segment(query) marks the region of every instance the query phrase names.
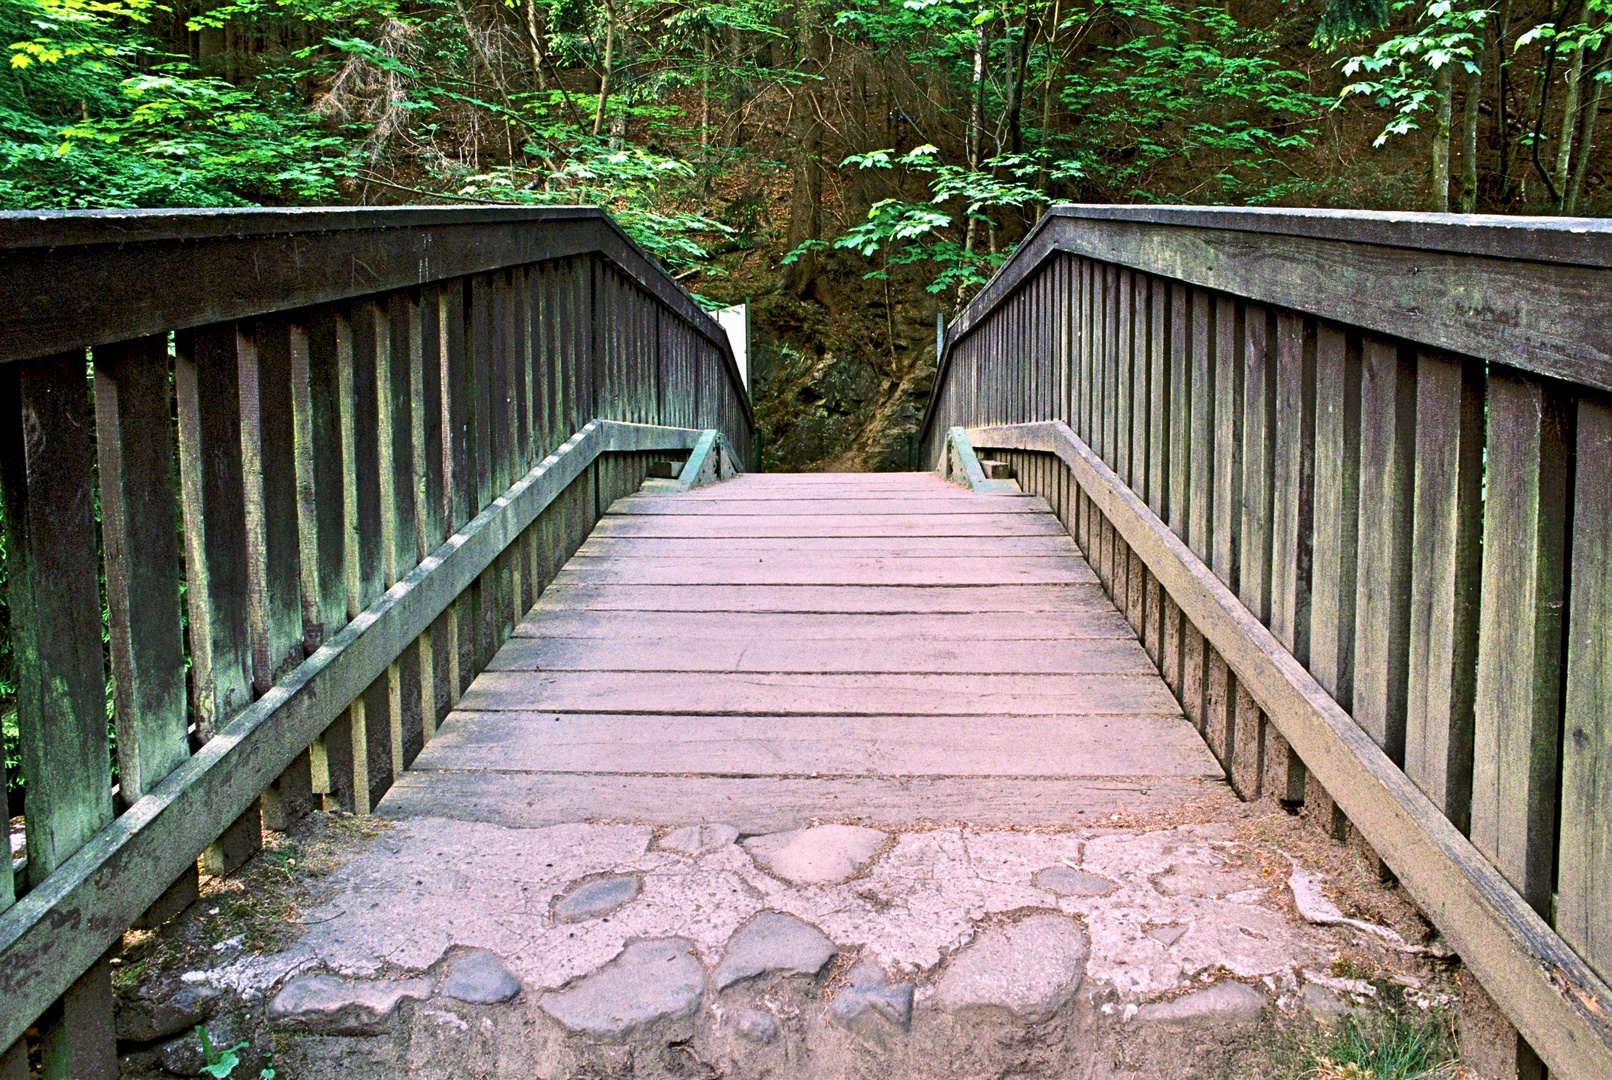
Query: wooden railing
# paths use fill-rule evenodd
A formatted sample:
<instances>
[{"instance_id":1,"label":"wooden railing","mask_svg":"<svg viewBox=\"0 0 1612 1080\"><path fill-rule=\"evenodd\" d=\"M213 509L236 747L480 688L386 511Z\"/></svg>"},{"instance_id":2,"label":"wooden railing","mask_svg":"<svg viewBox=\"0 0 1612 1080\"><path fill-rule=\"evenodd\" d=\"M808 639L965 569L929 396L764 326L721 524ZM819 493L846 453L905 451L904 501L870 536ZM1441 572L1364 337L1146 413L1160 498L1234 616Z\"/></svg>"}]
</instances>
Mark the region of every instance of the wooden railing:
<instances>
[{"instance_id":1,"label":"wooden railing","mask_svg":"<svg viewBox=\"0 0 1612 1080\"><path fill-rule=\"evenodd\" d=\"M611 502L641 485L652 461L718 453L725 469L750 458L754 420L725 336L713 320L598 209L555 208L0 214L0 465L25 802L26 862L0 878L0 1051L0 1076L17 1066L25 1030L37 1025L47 1077L115 1077L108 951L132 923L159 921L196 895L196 869L226 873L255 849L262 833L319 804L368 813ZM115 779L107 727L115 723Z\"/></svg>"},{"instance_id":2,"label":"wooden railing","mask_svg":"<svg viewBox=\"0 0 1612 1080\"><path fill-rule=\"evenodd\" d=\"M1612 1070L1612 577L1612 319L1612 223L1575 220L1191 208L1055 207L950 329L921 437L931 466L949 459L948 439L1013 463L1024 486L1052 502L1242 796L1302 801L1338 836L1355 826L1456 949L1554 1076L1612 1077Z\"/></svg>"}]
</instances>

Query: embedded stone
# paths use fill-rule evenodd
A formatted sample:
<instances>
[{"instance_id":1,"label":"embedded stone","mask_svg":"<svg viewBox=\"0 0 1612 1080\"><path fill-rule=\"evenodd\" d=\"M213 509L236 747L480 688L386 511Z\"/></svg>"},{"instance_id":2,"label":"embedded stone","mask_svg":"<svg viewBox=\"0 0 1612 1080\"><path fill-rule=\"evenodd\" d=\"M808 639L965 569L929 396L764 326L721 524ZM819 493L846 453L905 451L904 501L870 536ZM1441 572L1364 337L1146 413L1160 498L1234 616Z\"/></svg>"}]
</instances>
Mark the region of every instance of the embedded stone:
<instances>
[{"instance_id":1,"label":"embedded stone","mask_svg":"<svg viewBox=\"0 0 1612 1080\"><path fill-rule=\"evenodd\" d=\"M836 953L836 947L818 928L792 915L764 910L730 936L723 959L714 972L713 980L718 991L742 980L764 974L817 975Z\"/></svg>"},{"instance_id":2,"label":"embedded stone","mask_svg":"<svg viewBox=\"0 0 1612 1080\"><path fill-rule=\"evenodd\" d=\"M610 963L563 990L547 993L539 1003L542 1009L568 1030L602 1036L619 1036L660 1020L688 1017L698 1010L706 975L691 941L681 938L638 940L631 943Z\"/></svg>"},{"instance_id":3,"label":"embedded stone","mask_svg":"<svg viewBox=\"0 0 1612 1080\"><path fill-rule=\"evenodd\" d=\"M1117 885L1111 880L1063 865L1042 868L1033 878L1034 886L1062 896L1104 896L1114 891Z\"/></svg>"},{"instance_id":4,"label":"embedded stone","mask_svg":"<svg viewBox=\"0 0 1612 1080\"><path fill-rule=\"evenodd\" d=\"M1323 1024L1331 1023L1350 1010L1350 1003L1339 993L1333 989L1308 982L1303 989L1303 1003L1306 1010L1314 1019Z\"/></svg>"},{"instance_id":5,"label":"embedded stone","mask_svg":"<svg viewBox=\"0 0 1612 1080\"><path fill-rule=\"evenodd\" d=\"M1264 995L1242 983L1226 981L1167 1002L1154 1003L1142 1006L1135 1015L1137 1020L1173 1026L1216 1025L1232 1025L1254 1023L1261 1018L1266 1002Z\"/></svg>"},{"instance_id":6,"label":"embedded stone","mask_svg":"<svg viewBox=\"0 0 1612 1080\"><path fill-rule=\"evenodd\" d=\"M937 1000L943 1009L953 1012L972 1007L1000 1007L1024 1020L1046 1019L1072 998L1081 984L1088 949L1080 924L1064 915L1036 915L1019 922L987 929L953 958L937 988Z\"/></svg>"},{"instance_id":7,"label":"embedded stone","mask_svg":"<svg viewBox=\"0 0 1612 1080\"><path fill-rule=\"evenodd\" d=\"M850 972L848 983L833 1000L830 1007L830 1016L843 1025L854 1030L864 1026L866 1020L880 1015L905 1032L910 1026L914 989L912 982L891 983L882 967L871 961L864 961Z\"/></svg>"},{"instance_id":8,"label":"embedded stone","mask_svg":"<svg viewBox=\"0 0 1612 1080\"><path fill-rule=\"evenodd\" d=\"M206 985L182 985L175 993L157 1000L142 997L120 1000L116 1017L116 1033L119 1040L139 1043L155 1041L193 1028L211 1016L221 996L219 989Z\"/></svg>"},{"instance_id":9,"label":"embedded stone","mask_svg":"<svg viewBox=\"0 0 1612 1080\"><path fill-rule=\"evenodd\" d=\"M736 1014L735 1026L740 1037L752 1042L765 1045L774 1042L780 1033L776 1019L769 1013L763 1010L743 1009Z\"/></svg>"},{"instance_id":10,"label":"embedded stone","mask_svg":"<svg viewBox=\"0 0 1612 1080\"><path fill-rule=\"evenodd\" d=\"M739 836L738 828L725 824L704 824L672 830L658 844L661 849L693 857L698 857L736 842Z\"/></svg>"},{"instance_id":11,"label":"embedded stone","mask_svg":"<svg viewBox=\"0 0 1612 1080\"><path fill-rule=\"evenodd\" d=\"M638 897L642 888L642 881L635 875L613 875L585 881L573 887L555 902L553 912L557 921L565 923L582 922L607 915Z\"/></svg>"},{"instance_id":12,"label":"embedded stone","mask_svg":"<svg viewBox=\"0 0 1612 1080\"><path fill-rule=\"evenodd\" d=\"M745 841L745 846L760 867L775 876L795 884L837 884L850 878L878 853L887 838L883 832L865 827L840 825L825 825L757 837Z\"/></svg>"},{"instance_id":13,"label":"embedded stone","mask_svg":"<svg viewBox=\"0 0 1612 1080\"><path fill-rule=\"evenodd\" d=\"M433 983L429 978L351 983L320 974L291 980L276 995L268 1007L267 1018L273 1026L319 1034L356 1035L381 1034L388 1030L393 1015L404 1000L429 998Z\"/></svg>"},{"instance_id":14,"label":"embedded stone","mask_svg":"<svg viewBox=\"0 0 1612 1080\"><path fill-rule=\"evenodd\" d=\"M495 1004L510 1000L520 991L521 985L496 954L484 949L473 949L460 954L452 960L439 986L439 994L472 1004Z\"/></svg>"}]
</instances>

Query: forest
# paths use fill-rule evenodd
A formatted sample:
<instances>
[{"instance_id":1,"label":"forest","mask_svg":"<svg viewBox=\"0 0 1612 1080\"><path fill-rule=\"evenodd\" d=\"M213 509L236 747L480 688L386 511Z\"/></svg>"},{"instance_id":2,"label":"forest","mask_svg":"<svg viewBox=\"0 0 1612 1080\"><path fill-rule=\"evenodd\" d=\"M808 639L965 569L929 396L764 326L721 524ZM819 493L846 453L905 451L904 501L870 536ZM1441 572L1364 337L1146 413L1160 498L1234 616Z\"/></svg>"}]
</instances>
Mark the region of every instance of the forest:
<instances>
[{"instance_id":1,"label":"forest","mask_svg":"<svg viewBox=\"0 0 1612 1080\"><path fill-rule=\"evenodd\" d=\"M1608 212L1607 159L1596 138L1609 70L1608 0L1014 0L999 4L954 0L175 0L0 0L7 59L0 85L0 206L6 209L416 203L601 204L709 305L752 304L754 387L769 468L907 468L912 433L934 367L934 319L962 306L1051 202L1160 202L1582 215Z\"/></svg>"}]
</instances>

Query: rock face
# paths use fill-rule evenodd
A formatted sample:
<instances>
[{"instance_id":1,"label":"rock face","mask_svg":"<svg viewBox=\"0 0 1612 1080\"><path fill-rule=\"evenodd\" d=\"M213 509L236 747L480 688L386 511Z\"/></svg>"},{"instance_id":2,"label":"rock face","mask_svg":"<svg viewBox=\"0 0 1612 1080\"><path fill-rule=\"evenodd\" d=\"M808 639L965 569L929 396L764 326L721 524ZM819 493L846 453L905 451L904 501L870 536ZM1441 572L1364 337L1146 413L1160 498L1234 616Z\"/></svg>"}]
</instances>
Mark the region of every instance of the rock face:
<instances>
[{"instance_id":1,"label":"rock face","mask_svg":"<svg viewBox=\"0 0 1612 1080\"><path fill-rule=\"evenodd\" d=\"M210 986L184 985L171 995L154 999L140 997L120 1002L116 1018L116 1034L119 1041L150 1042L191 1029L211 1016L221 995L217 989Z\"/></svg>"},{"instance_id":2,"label":"rock face","mask_svg":"<svg viewBox=\"0 0 1612 1080\"><path fill-rule=\"evenodd\" d=\"M496 954L484 949L474 949L460 954L452 960L438 987L439 994L472 1004L493 1004L507 1001L520 992L521 985Z\"/></svg>"},{"instance_id":3,"label":"rock face","mask_svg":"<svg viewBox=\"0 0 1612 1080\"><path fill-rule=\"evenodd\" d=\"M687 1017L699 1008L706 973L695 954L693 943L681 938L638 940L628 945L612 962L566 989L545 995L539 1006L568 1030L601 1036L620 1036L661 1019Z\"/></svg>"},{"instance_id":4,"label":"rock face","mask_svg":"<svg viewBox=\"0 0 1612 1080\"><path fill-rule=\"evenodd\" d=\"M610 875L582 882L569 890L554 903L553 912L557 921L564 923L577 923L605 916L637 898L642 888L641 879L635 875Z\"/></svg>"},{"instance_id":5,"label":"rock face","mask_svg":"<svg viewBox=\"0 0 1612 1080\"><path fill-rule=\"evenodd\" d=\"M351 1035L373 1035L383 1033L389 1029L393 1015L405 999L427 999L432 991L432 980L424 978L388 981L351 983L323 975L294 979L287 983L270 1003L266 1015L272 1026L318 1034Z\"/></svg>"},{"instance_id":6,"label":"rock face","mask_svg":"<svg viewBox=\"0 0 1612 1080\"><path fill-rule=\"evenodd\" d=\"M739 836L739 830L731 825L719 824L706 824L677 829L670 832L657 845L663 850L674 852L692 857L698 857L736 842Z\"/></svg>"},{"instance_id":7,"label":"rock face","mask_svg":"<svg viewBox=\"0 0 1612 1080\"><path fill-rule=\"evenodd\" d=\"M954 1012L971 1007L997 1007L1006 1009L1021 1019L1036 1020L1050 1016L1074 996L1080 985L1088 949L1079 923L1067 916L1046 914L986 930L952 959L937 989L937 1000L944 1009Z\"/></svg>"},{"instance_id":8,"label":"rock face","mask_svg":"<svg viewBox=\"0 0 1612 1080\"><path fill-rule=\"evenodd\" d=\"M1248 1024L1260 1021L1266 1002L1265 996L1245 984L1227 981L1170 1001L1141 1006L1135 1017L1139 1021L1175 1026Z\"/></svg>"},{"instance_id":9,"label":"rock face","mask_svg":"<svg viewBox=\"0 0 1612 1080\"><path fill-rule=\"evenodd\" d=\"M777 877L795 884L831 885L845 881L856 873L879 852L886 840L886 834L878 830L856 826L824 825L749 839L744 845L761 868Z\"/></svg>"},{"instance_id":10,"label":"rock face","mask_svg":"<svg viewBox=\"0 0 1612 1080\"><path fill-rule=\"evenodd\" d=\"M764 974L817 975L837 952L835 945L816 927L792 915L765 910L733 934L728 943L724 957L713 974L714 987L719 991L742 980Z\"/></svg>"},{"instance_id":11,"label":"rock face","mask_svg":"<svg viewBox=\"0 0 1612 1080\"><path fill-rule=\"evenodd\" d=\"M1110 894L1117 887L1115 882L1079 869L1058 865L1043 869L1034 876L1033 883L1038 887L1062 896L1101 897Z\"/></svg>"}]
</instances>

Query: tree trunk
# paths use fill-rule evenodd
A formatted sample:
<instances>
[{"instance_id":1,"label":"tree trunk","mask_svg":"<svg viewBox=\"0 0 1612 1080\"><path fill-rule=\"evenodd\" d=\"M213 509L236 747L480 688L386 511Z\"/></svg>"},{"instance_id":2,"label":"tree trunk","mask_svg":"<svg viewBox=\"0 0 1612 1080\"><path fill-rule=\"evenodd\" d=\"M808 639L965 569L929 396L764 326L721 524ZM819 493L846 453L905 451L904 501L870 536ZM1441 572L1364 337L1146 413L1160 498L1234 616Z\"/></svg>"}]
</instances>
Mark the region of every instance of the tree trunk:
<instances>
[{"instance_id":1,"label":"tree trunk","mask_svg":"<svg viewBox=\"0 0 1612 1080\"><path fill-rule=\"evenodd\" d=\"M1511 135L1509 113L1509 63L1506 45L1510 30L1511 0L1504 0L1501 7L1492 54L1495 58L1497 89L1495 116L1495 133L1498 152L1499 198L1502 203L1510 201L1514 190L1510 149Z\"/></svg>"},{"instance_id":2,"label":"tree trunk","mask_svg":"<svg viewBox=\"0 0 1612 1080\"><path fill-rule=\"evenodd\" d=\"M1460 211L1464 213L1474 213L1476 209L1478 186L1478 156L1477 145L1478 125L1484 78L1483 72L1485 57L1481 41L1473 61L1477 71L1467 73L1463 119L1462 168Z\"/></svg>"},{"instance_id":3,"label":"tree trunk","mask_svg":"<svg viewBox=\"0 0 1612 1080\"><path fill-rule=\"evenodd\" d=\"M526 26L532 59L532 66L541 90L547 92L547 82L543 67L543 55L536 14L536 0L526 0L525 7Z\"/></svg>"},{"instance_id":4,"label":"tree trunk","mask_svg":"<svg viewBox=\"0 0 1612 1080\"><path fill-rule=\"evenodd\" d=\"M614 43L616 24L616 18L613 0L604 0L606 16L606 32L605 51L600 89L591 131L592 135L597 136L600 132L609 94L614 58Z\"/></svg>"},{"instance_id":5,"label":"tree trunk","mask_svg":"<svg viewBox=\"0 0 1612 1080\"><path fill-rule=\"evenodd\" d=\"M980 160L983 120L984 70L986 43L984 26L977 27L974 62L971 113L967 137L967 152L970 171L978 171ZM970 216L966 224L964 252L973 252L975 244L977 225L975 218Z\"/></svg>"},{"instance_id":6,"label":"tree trunk","mask_svg":"<svg viewBox=\"0 0 1612 1080\"><path fill-rule=\"evenodd\" d=\"M1430 172L1431 187L1429 209L1434 212L1447 212L1449 208L1449 153L1450 155L1453 81L1451 65L1446 63L1434 73L1434 84L1437 97L1432 138Z\"/></svg>"},{"instance_id":7,"label":"tree trunk","mask_svg":"<svg viewBox=\"0 0 1612 1080\"><path fill-rule=\"evenodd\" d=\"M1056 81L1057 36L1061 19L1061 0L1053 0L1047 39L1047 60L1042 92L1041 139L1044 148L1052 125L1052 112ZM1048 171L1044 162L1038 173L1037 187L1050 198ZM1035 220L1039 220L1044 207L1038 204L1035 209Z\"/></svg>"},{"instance_id":8,"label":"tree trunk","mask_svg":"<svg viewBox=\"0 0 1612 1080\"><path fill-rule=\"evenodd\" d=\"M701 73L701 95L700 144L703 159L709 143L710 109L710 90L709 86L712 50L709 31L702 33L703 43L703 56L704 62Z\"/></svg>"},{"instance_id":9,"label":"tree trunk","mask_svg":"<svg viewBox=\"0 0 1612 1080\"><path fill-rule=\"evenodd\" d=\"M792 250L809 241L820 241L822 237L821 211L823 172L821 160L822 125L817 81L810 81L797 90L790 120L791 142L793 146L795 182L792 188L786 238L787 247ZM784 269L783 288L794 296L804 298L812 294L818 273L818 261L816 251L807 251ZM811 17L803 10L797 10L805 73L815 76L821 73L822 59L826 52L826 37L807 21Z\"/></svg>"},{"instance_id":10,"label":"tree trunk","mask_svg":"<svg viewBox=\"0 0 1612 1080\"><path fill-rule=\"evenodd\" d=\"M1588 101L1582 112L1578 141L1579 152L1561 212L1568 217L1576 214L1592 150L1594 133L1605 86L1604 81L1594 80ZM1604 65L1609 45L1604 42L1597 54L1597 61L1592 70L1592 74L1601 70Z\"/></svg>"},{"instance_id":11,"label":"tree trunk","mask_svg":"<svg viewBox=\"0 0 1612 1080\"><path fill-rule=\"evenodd\" d=\"M1555 167L1555 184L1561 204L1558 208L1561 212L1565 203L1574 138L1578 128L1580 96L1580 84L1584 63L1584 49L1582 45L1575 50L1567 78L1561 129Z\"/></svg>"}]
</instances>

